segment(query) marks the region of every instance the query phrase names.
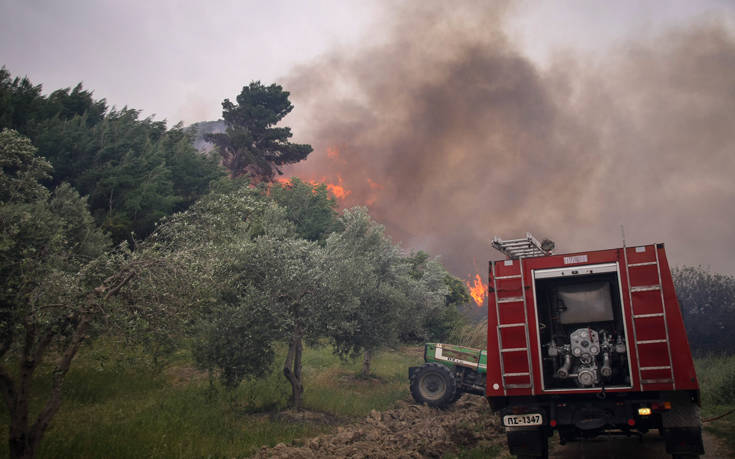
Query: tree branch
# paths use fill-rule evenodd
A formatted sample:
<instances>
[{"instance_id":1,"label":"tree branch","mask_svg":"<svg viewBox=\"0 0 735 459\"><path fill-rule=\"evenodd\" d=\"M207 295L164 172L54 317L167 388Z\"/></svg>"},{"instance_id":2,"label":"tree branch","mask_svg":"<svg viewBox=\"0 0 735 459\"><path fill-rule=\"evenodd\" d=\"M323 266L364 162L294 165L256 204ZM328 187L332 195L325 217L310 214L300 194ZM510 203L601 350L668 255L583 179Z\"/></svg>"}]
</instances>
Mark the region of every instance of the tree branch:
<instances>
[{"instance_id":1,"label":"tree branch","mask_svg":"<svg viewBox=\"0 0 735 459\"><path fill-rule=\"evenodd\" d=\"M33 425L30 432L33 441L40 440L43 434L48 427L49 423L60 407L61 403L61 391L65 376L69 369L72 361L79 349L84 339L89 321L89 315L83 315L66 350L54 371L51 394L44 407L39 414L36 421Z\"/></svg>"},{"instance_id":2,"label":"tree branch","mask_svg":"<svg viewBox=\"0 0 735 459\"><path fill-rule=\"evenodd\" d=\"M116 294L124 286L136 275L136 270L131 270L123 279L122 281L108 291L103 298L103 302L107 300L112 296Z\"/></svg>"}]
</instances>

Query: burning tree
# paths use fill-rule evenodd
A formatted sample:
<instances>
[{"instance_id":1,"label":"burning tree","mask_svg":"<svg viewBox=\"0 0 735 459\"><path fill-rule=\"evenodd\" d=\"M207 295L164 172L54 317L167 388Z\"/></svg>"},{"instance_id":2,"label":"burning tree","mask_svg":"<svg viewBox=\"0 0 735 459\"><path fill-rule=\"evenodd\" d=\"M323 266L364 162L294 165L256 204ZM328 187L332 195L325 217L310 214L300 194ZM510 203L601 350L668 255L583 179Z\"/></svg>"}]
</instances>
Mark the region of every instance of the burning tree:
<instances>
[{"instance_id":1,"label":"burning tree","mask_svg":"<svg viewBox=\"0 0 735 459\"><path fill-rule=\"evenodd\" d=\"M292 134L289 127L275 127L294 107L288 100L289 92L283 90L281 86L273 84L267 87L256 81L244 87L236 99L236 105L226 98L223 102L223 116L226 126L226 133L206 134L205 139L215 144L222 158L223 165L228 168L232 177L237 177L248 174L258 181L272 181L276 173L281 174L280 166L297 162L306 158L312 151L312 146L305 144L295 144L288 141Z\"/></svg>"}]
</instances>

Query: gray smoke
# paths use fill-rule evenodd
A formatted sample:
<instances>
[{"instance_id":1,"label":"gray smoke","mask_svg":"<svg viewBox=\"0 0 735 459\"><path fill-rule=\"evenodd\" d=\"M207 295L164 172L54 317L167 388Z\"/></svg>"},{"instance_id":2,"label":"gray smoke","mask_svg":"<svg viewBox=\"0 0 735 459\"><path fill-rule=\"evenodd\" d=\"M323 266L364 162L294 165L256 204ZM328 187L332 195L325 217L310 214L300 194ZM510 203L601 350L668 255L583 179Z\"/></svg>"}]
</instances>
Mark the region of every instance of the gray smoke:
<instances>
[{"instance_id":1,"label":"gray smoke","mask_svg":"<svg viewBox=\"0 0 735 459\"><path fill-rule=\"evenodd\" d=\"M289 175L333 181L339 176L350 193L344 205L368 204L371 212L403 246L438 254L453 273L461 277L486 272L487 258L499 258L487 244L494 235L512 239L528 232L555 240L558 251L578 251L620 246L620 225L624 224L628 245L665 241L672 264L704 264L718 271L735 273L735 252L729 244L735 217L735 37L722 25L710 22L668 32L647 42L629 43L600 64L567 55L542 73L501 31L506 8L476 3L419 2L390 9L390 33L359 49L339 49L293 71L283 82L296 107L295 133L316 148L309 160L286 171ZM326 153L336 148L340 155Z\"/></svg>"}]
</instances>

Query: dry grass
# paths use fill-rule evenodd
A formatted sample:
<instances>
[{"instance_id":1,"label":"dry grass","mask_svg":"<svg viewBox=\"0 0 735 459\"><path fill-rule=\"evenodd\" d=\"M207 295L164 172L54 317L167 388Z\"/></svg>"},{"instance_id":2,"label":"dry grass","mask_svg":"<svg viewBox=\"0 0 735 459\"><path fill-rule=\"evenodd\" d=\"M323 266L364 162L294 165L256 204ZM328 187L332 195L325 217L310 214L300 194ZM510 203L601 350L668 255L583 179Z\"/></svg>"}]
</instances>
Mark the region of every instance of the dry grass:
<instances>
[{"instance_id":1,"label":"dry grass","mask_svg":"<svg viewBox=\"0 0 735 459\"><path fill-rule=\"evenodd\" d=\"M482 349L485 349L487 345L487 330L488 324L487 320L480 321L482 322L468 324L455 331L451 338L451 343L471 347Z\"/></svg>"}]
</instances>

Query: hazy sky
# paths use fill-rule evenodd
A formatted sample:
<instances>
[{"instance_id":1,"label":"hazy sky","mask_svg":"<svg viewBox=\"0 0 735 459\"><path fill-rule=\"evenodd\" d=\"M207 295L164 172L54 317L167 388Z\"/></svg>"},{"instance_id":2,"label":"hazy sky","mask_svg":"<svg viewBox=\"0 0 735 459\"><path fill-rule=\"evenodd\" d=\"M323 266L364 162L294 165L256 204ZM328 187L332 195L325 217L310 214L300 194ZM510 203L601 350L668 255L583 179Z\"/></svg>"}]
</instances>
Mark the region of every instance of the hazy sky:
<instances>
[{"instance_id":1,"label":"hazy sky","mask_svg":"<svg viewBox=\"0 0 735 459\"><path fill-rule=\"evenodd\" d=\"M735 222L735 3L729 0L628 1L550 0L530 1L272 1L266 2L76 1L0 0L0 62L14 75L26 75L49 91L81 82L111 105L127 105L172 123L217 119L224 97L233 98L248 81L278 82L291 92L296 109L287 119L297 139L316 147L307 161L286 172L308 178L343 183L351 192L344 205L368 204L373 214L405 245L438 254L459 277L485 270L492 236L517 237L529 231L554 239L564 252L620 245L620 225L624 224L629 244L666 241L672 264L704 265L735 275L735 251L730 243Z\"/></svg>"},{"instance_id":2,"label":"hazy sky","mask_svg":"<svg viewBox=\"0 0 735 459\"><path fill-rule=\"evenodd\" d=\"M296 65L309 62L315 57L339 48L364 48L385 39L387 19L396 11L410 10L412 2L393 2L330 0L211 1L137 0L0 0L0 62L15 75L26 75L49 90L72 86L81 81L99 97L106 97L111 105L128 105L172 124L183 120L185 124L220 117L221 101L238 93L243 85L251 81L278 82ZM555 51L570 49L604 56L610 46L619 46L630 38L655 33L672 24L685 23L704 15L732 17L735 4L728 0L625 1L551 0L513 2L485 1L484 9L510 9L503 27L526 55L543 65Z\"/></svg>"}]
</instances>

